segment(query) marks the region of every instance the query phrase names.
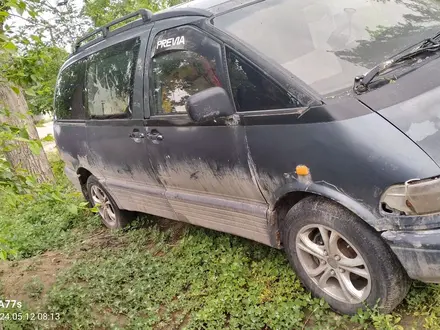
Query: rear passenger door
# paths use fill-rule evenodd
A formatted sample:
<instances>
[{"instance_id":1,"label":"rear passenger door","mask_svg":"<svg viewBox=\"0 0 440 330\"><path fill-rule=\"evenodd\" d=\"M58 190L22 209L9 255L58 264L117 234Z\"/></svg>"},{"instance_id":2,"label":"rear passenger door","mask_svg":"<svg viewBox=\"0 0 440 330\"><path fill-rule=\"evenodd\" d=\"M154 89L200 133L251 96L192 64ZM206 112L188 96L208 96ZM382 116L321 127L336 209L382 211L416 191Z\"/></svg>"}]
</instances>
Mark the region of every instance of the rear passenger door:
<instances>
[{"instance_id":1,"label":"rear passenger door","mask_svg":"<svg viewBox=\"0 0 440 330\"><path fill-rule=\"evenodd\" d=\"M85 69L85 60L80 60L68 65L61 73L60 71L55 90L55 111L54 134L60 154L66 165L65 170L66 174L73 183L77 185L78 190L82 190L81 189L77 175L77 169L81 166L80 159L84 159L86 154L85 145L86 147L86 114L83 102L84 79Z\"/></svg>"},{"instance_id":2,"label":"rear passenger door","mask_svg":"<svg viewBox=\"0 0 440 330\"><path fill-rule=\"evenodd\" d=\"M173 218L174 214L164 194L164 187L157 179L152 169L145 143L145 132L143 124L143 116L142 59L145 55L145 48L148 34L143 38L137 37L117 43L93 54L87 58L85 98L89 118L87 122L87 161L93 174L99 174L101 179L116 201L119 207L126 210L139 211Z\"/></svg>"},{"instance_id":3,"label":"rear passenger door","mask_svg":"<svg viewBox=\"0 0 440 330\"><path fill-rule=\"evenodd\" d=\"M250 168L244 128L238 118L219 119L201 124L193 122L189 117L185 108L186 100L192 95L212 87L221 87L228 91L228 86L223 59L222 45L212 37L192 25L169 28L157 26L153 29L147 53L149 63L146 67L149 96L149 111L146 122L148 138L147 143L153 166L165 187L168 199L180 220L225 232L231 233L266 243L269 242L266 217L267 206L252 175Z\"/></svg>"}]
</instances>

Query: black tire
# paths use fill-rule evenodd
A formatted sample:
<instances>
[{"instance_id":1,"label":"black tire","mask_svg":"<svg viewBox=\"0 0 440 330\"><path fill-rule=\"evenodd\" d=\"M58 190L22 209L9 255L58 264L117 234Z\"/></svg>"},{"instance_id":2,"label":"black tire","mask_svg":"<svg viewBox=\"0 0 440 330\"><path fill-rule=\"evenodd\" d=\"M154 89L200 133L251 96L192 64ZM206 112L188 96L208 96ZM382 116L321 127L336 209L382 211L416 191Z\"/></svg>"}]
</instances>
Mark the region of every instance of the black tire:
<instances>
[{"instance_id":1,"label":"black tire","mask_svg":"<svg viewBox=\"0 0 440 330\"><path fill-rule=\"evenodd\" d=\"M402 266L390 248L381 238L377 232L362 220L348 210L336 203L322 197L310 196L300 201L289 210L281 226L281 238L290 263L304 286L311 291L313 295L327 301L331 308L337 312L351 315L356 313L358 309L372 308L377 307L382 312L386 313L392 311L405 297L409 289L411 282ZM346 281L348 275L351 284L356 283L356 289L364 293L358 297L348 294L350 286L341 284ZM349 268L344 267L347 260L362 260L365 264ZM321 282L319 276L314 276L320 266L324 270L322 276L328 272ZM312 255L315 250L308 250L308 246L314 247L313 243L319 245L319 255ZM352 271L368 274L365 278L354 274ZM341 252L342 256L331 256L335 251ZM328 238L325 245L322 233ZM321 260L321 249L324 256ZM314 225L320 226L315 229ZM315 262L316 268L312 267ZM349 300L350 295L353 300ZM330 253L326 251L327 247Z\"/></svg>"},{"instance_id":2,"label":"black tire","mask_svg":"<svg viewBox=\"0 0 440 330\"><path fill-rule=\"evenodd\" d=\"M112 197L99 181L97 178L92 175L88 179L86 185L87 190L87 194L89 197L89 202L93 208L96 204L95 199L94 201L92 190L97 189L103 192L108 201L107 207L110 207L111 209L112 216L108 216L110 212L106 214L103 208L98 207L100 211L99 212L103 223L107 228L114 229L120 229L125 227L130 224L134 217L134 213L127 211L119 209L116 203Z\"/></svg>"}]
</instances>

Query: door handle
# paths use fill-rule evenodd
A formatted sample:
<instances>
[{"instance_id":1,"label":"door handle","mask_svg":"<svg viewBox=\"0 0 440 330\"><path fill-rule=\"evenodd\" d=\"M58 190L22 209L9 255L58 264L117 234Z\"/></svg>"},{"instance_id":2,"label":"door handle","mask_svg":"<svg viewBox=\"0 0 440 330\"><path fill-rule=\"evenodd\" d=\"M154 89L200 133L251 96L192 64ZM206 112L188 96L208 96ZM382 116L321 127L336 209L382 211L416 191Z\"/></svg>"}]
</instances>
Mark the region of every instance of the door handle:
<instances>
[{"instance_id":1,"label":"door handle","mask_svg":"<svg viewBox=\"0 0 440 330\"><path fill-rule=\"evenodd\" d=\"M147 132L147 138L148 138L154 142L155 141L162 141L164 139L162 134L158 131L155 129L154 128L151 132Z\"/></svg>"},{"instance_id":2,"label":"door handle","mask_svg":"<svg viewBox=\"0 0 440 330\"><path fill-rule=\"evenodd\" d=\"M129 135L130 138L134 140L134 142L139 143L141 142L144 137L145 139L145 134L141 132L137 129L133 129L133 130Z\"/></svg>"}]
</instances>

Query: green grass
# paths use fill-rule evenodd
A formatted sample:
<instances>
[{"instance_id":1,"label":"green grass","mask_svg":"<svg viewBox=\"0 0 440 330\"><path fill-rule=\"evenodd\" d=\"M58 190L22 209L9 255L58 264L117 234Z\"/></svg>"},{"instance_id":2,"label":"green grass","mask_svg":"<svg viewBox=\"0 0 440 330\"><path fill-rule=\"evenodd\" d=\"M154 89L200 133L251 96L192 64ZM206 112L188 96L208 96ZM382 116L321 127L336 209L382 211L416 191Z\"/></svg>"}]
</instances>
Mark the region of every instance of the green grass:
<instances>
[{"instance_id":1,"label":"green grass","mask_svg":"<svg viewBox=\"0 0 440 330\"><path fill-rule=\"evenodd\" d=\"M166 329L184 324L189 329L219 329L227 326L234 328L262 329L267 326L273 329L297 328L302 326L308 309L328 310L323 302L313 298L301 287L281 252L245 240L200 229L189 229L177 243L173 238L173 230L162 232L156 227L134 229L126 233L120 233L114 243L118 247L91 251L84 260L79 261L60 278L49 297L51 309L63 312L65 323L78 328L95 326L110 327L108 320L124 314L123 324L132 329L146 329L153 326ZM101 315L100 320L93 319L93 315Z\"/></svg>"},{"instance_id":2,"label":"green grass","mask_svg":"<svg viewBox=\"0 0 440 330\"><path fill-rule=\"evenodd\" d=\"M63 163L53 153L48 156L52 163L56 181L54 191L40 189L49 196L34 198L30 196L18 197L11 201L11 196L0 195L0 202L2 206L0 210L0 239L5 240L10 248L17 253L8 258L13 259L27 258L51 249L59 248L74 243L88 232L100 225L100 220L92 212L79 206L83 199L80 193L74 191L63 172ZM73 212L68 209L73 206Z\"/></svg>"},{"instance_id":3,"label":"green grass","mask_svg":"<svg viewBox=\"0 0 440 330\"><path fill-rule=\"evenodd\" d=\"M338 315L331 311L324 301L314 298L301 285L282 252L248 240L191 226L145 217L137 220L129 230L101 232L98 218L89 211L79 208L77 213L66 211L66 205L77 205L80 198L68 192L70 188L60 172L61 164L55 160L54 164L59 183L65 193L64 200L27 201L16 210L6 208L0 209L0 238L6 239L18 253L8 263L18 263L49 250L61 251L75 261L57 275L56 283L46 290L38 278L31 277L21 290L30 298L24 309L31 311L38 305L39 311L61 313L60 320L46 323L8 321L4 323L4 329L31 329L38 328L83 329L264 329L440 329L440 286L415 283L406 299L393 314L383 315L374 310L360 312L352 317ZM38 271L38 264L32 263L25 270L32 273ZM4 296L0 285L0 297Z\"/></svg>"},{"instance_id":4,"label":"green grass","mask_svg":"<svg viewBox=\"0 0 440 330\"><path fill-rule=\"evenodd\" d=\"M84 211L80 212L76 215L66 211L65 205L55 205L52 203L36 203L27 204L22 206L15 213L0 214L0 236L8 242L10 247L18 253L11 258L17 259L30 257L37 254L40 254L50 249L60 248L66 245L75 243L87 232L99 225L99 220L89 216L84 216Z\"/></svg>"},{"instance_id":5,"label":"green grass","mask_svg":"<svg viewBox=\"0 0 440 330\"><path fill-rule=\"evenodd\" d=\"M29 297L32 298L37 298L37 299L41 297L44 287L43 283L40 281L38 277L33 277L31 281L26 284L24 288L27 292Z\"/></svg>"}]
</instances>

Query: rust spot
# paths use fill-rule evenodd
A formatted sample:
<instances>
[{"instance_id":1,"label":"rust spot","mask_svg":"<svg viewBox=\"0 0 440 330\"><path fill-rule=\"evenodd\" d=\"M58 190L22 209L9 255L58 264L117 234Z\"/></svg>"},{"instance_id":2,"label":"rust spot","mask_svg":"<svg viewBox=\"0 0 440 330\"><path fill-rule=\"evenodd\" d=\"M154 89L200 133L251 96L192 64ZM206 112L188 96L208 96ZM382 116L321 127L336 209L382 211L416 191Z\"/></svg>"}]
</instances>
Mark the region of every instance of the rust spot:
<instances>
[{"instance_id":1,"label":"rust spot","mask_svg":"<svg viewBox=\"0 0 440 330\"><path fill-rule=\"evenodd\" d=\"M280 231L277 231L276 234L276 243L278 247L281 247L281 244Z\"/></svg>"}]
</instances>

